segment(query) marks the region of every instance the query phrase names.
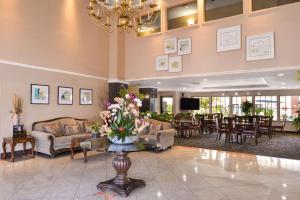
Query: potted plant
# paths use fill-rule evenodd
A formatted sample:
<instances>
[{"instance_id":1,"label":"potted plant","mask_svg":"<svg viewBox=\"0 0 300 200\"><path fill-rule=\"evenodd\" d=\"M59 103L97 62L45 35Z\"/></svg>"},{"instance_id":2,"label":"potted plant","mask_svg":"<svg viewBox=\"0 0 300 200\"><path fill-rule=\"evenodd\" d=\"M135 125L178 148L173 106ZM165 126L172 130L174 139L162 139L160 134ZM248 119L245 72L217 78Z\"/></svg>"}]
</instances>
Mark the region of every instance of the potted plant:
<instances>
[{"instance_id":1,"label":"potted plant","mask_svg":"<svg viewBox=\"0 0 300 200\"><path fill-rule=\"evenodd\" d=\"M299 116L295 118L293 122L293 124L297 130L298 134L300 131L300 115L297 115Z\"/></svg>"},{"instance_id":2,"label":"potted plant","mask_svg":"<svg viewBox=\"0 0 300 200\"><path fill-rule=\"evenodd\" d=\"M101 127L99 123L93 123L93 126L92 124L91 129L93 137L98 138L96 137L100 137L97 135L99 135Z\"/></svg>"},{"instance_id":3,"label":"potted plant","mask_svg":"<svg viewBox=\"0 0 300 200\"><path fill-rule=\"evenodd\" d=\"M138 139L137 132L135 124L136 120L139 116L139 109L142 105L142 101L138 98L132 93L127 93L124 98L117 97L113 100L117 103L107 105L107 110L102 112L100 114L105 123L100 130L107 133L109 140L116 144L129 144L134 142Z\"/></svg>"},{"instance_id":4,"label":"potted plant","mask_svg":"<svg viewBox=\"0 0 300 200\"><path fill-rule=\"evenodd\" d=\"M253 103L252 103L248 101L244 101L246 102L242 102L242 107L241 105L242 111L244 114L245 115L247 116L251 114L251 110L253 106Z\"/></svg>"}]
</instances>

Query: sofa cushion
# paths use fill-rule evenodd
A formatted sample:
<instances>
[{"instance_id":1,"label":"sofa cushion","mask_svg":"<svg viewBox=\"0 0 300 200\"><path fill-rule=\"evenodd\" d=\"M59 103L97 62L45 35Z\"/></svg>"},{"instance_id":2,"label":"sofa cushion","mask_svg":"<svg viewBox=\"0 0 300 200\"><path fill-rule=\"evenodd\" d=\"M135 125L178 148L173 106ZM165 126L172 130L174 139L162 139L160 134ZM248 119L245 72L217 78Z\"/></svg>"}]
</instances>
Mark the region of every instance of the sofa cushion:
<instances>
[{"instance_id":1,"label":"sofa cushion","mask_svg":"<svg viewBox=\"0 0 300 200\"><path fill-rule=\"evenodd\" d=\"M85 122L83 122L83 126L85 134L86 133L91 133L92 131L92 127L94 123L95 122L87 121Z\"/></svg>"},{"instance_id":2,"label":"sofa cushion","mask_svg":"<svg viewBox=\"0 0 300 200\"><path fill-rule=\"evenodd\" d=\"M145 119L145 122L162 124L162 130L172 129L173 127L172 123L168 122L164 122L152 119Z\"/></svg>"},{"instance_id":3,"label":"sofa cushion","mask_svg":"<svg viewBox=\"0 0 300 200\"><path fill-rule=\"evenodd\" d=\"M54 138L54 149L58 149L69 148L71 147L71 142L73 138L84 137L91 137L91 134L87 134L84 133L80 134L68 136L66 136L58 137Z\"/></svg>"},{"instance_id":4,"label":"sofa cushion","mask_svg":"<svg viewBox=\"0 0 300 200\"><path fill-rule=\"evenodd\" d=\"M72 135L81 134L80 125L76 124L78 125L65 125L63 135L66 136Z\"/></svg>"},{"instance_id":5,"label":"sofa cushion","mask_svg":"<svg viewBox=\"0 0 300 200\"><path fill-rule=\"evenodd\" d=\"M44 126L44 130L45 132L53 134L55 137L59 137L62 136L61 128L60 127L59 123L52 123L54 124L49 124Z\"/></svg>"},{"instance_id":6,"label":"sofa cushion","mask_svg":"<svg viewBox=\"0 0 300 200\"><path fill-rule=\"evenodd\" d=\"M149 125L143 124L138 128L138 133L141 135L145 135L149 133L149 129L150 129Z\"/></svg>"},{"instance_id":7,"label":"sofa cushion","mask_svg":"<svg viewBox=\"0 0 300 200\"><path fill-rule=\"evenodd\" d=\"M152 135L157 135L157 134L162 128L162 124L156 123L151 123L150 126L149 134Z\"/></svg>"}]
</instances>

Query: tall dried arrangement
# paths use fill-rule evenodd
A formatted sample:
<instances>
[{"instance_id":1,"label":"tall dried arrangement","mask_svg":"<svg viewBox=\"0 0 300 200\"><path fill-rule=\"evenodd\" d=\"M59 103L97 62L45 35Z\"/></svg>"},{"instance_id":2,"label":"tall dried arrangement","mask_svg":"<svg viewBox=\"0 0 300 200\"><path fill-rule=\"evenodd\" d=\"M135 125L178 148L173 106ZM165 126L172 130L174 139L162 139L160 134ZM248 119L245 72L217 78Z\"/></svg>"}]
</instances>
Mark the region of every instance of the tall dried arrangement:
<instances>
[{"instance_id":1,"label":"tall dried arrangement","mask_svg":"<svg viewBox=\"0 0 300 200\"><path fill-rule=\"evenodd\" d=\"M22 114L23 108L23 102L22 98L18 96L15 93L12 98L13 108L12 112L11 110L12 118L16 120L15 124L20 124L20 115Z\"/></svg>"}]
</instances>

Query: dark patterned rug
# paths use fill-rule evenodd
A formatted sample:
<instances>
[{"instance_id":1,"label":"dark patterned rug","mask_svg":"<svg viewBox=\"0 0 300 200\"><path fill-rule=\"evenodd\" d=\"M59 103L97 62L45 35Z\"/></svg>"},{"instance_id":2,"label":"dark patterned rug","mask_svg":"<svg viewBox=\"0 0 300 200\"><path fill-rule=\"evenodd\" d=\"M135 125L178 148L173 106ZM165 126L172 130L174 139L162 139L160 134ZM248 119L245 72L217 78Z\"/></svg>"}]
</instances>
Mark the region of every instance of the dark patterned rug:
<instances>
[{"instance_id":1,"label":"dark patterned rug","mask_svg":"<svg viewBox=\"0 0 300 200\"><path fill-rule=\"evenodd\" d=\"M278 133L274 134L272 139L265 135L261 136L258 140L258 145L255 145L255 139L247 138L246 142L242 145L234 143L229 143L225 144L224 137L219 141L216 141L216 133L209 135L203 135L195 137L189 138L175 138L175 145L182 146L187 146L201 148L218 150L227 151L239 152L259 155L276 157L283 158L296 159L300 160L300 135L292 134L282 134Z\"/></svg>"}]
</instances>

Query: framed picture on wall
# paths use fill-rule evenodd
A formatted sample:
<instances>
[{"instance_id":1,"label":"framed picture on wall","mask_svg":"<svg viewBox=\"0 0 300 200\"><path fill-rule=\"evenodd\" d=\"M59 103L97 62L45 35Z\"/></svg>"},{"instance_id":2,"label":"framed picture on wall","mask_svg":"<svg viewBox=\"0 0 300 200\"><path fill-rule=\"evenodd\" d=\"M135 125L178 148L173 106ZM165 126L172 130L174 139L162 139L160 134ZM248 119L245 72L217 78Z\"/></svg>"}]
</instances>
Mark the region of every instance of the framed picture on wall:
<instances>
[{"instance_id":1,"label":"framed picture on wall","mask_svg":"<svg viewBox=\"0 0 300 200\"><path fill-rule=\"evenodd\" d=\"M165 54L173 54L177 53L177 37L172 38L166 39L165 38L164 45L164 50Z\"/></svg>"},{"instance_id":2,"label":"framed picture on wall","mask_svg":"<svg viewBox=\"0 0 300 200\"><path fill-rule=\"evenodd\" d=\"M237 25L237 26L228 27L226 28L222 28L217 30L217 52L222 52L226 51L235 50L241 49L241 25Z\"/></svg>"},{"instance_id":3,"label":"framed picture on wall","mask_svg":"<svg viewBox=\"0 0 300 200\"><path fill-rule=\"evenodd\" d=\"M58 86L58 104L61 105L73 105L73 88L69 87L66 87Z\"/></svg>"},{"instance_id":4,"label":"framed picture on wall","mask_svg":"<svg viewBox=\"0 0 300 200\"><path fill-rule=\"evenodd\" d=\"M93 103L93 90L91 89L86 89L80 88L80 105L92 105Z\"/></svg>"},{"instance_id":5,"label":"framed picture on wall","mask_svg":"<svg viewBox=\"0 0 300 200\"><path fill-rule=\"evenodd\" d=\"M270 33L269 33L252 36L248 36L246 39L247 53L247 61L261 60L268 59L274 59L275 55L275 49L274 32Z\"/></svg>"},{"instance_id":6,"label":"framed picture on wall","mask_svg":"<svg viewBox=\"0 0 300 200\"><path fill-rule=\"evenodd\" d=\"M49 95L50 90L50 86L48 85L35 84L31 84L31 104L49 104L49 99L50 93Z\"/></svg>"},{"instance_id":7,"label":"framed picture on wall","mask_svg":"<svg viewBox=\"0 0 300 200\"><path fill-rule=\"evenodd\" d=\"M179 39L178 42L178 55L187 55L192 53L192 38L182 38L184 39Z\"/></svg>"},{"instance_id":8,"label":"framed picture on wall","mask_svg":"<svg viewBox=\"0 0 300 200\"><path fill-rule=\"evenodd\" d=\"M169 56L167 55L163 55L161 56L157 56L156 59L156 71L167 71L168 69L168 60Z\"/></svg>"},{"instance_id":9,"label":"framed picture on wall","mask_svg":"<svg viewBox=\"0 0 300 200\"><path fill-rule=\"evenodd\" d=\"M182 56L173 56L175 57L170 57L169 60L169 72L182 72Z\"/></svg>"}]
</instances>

